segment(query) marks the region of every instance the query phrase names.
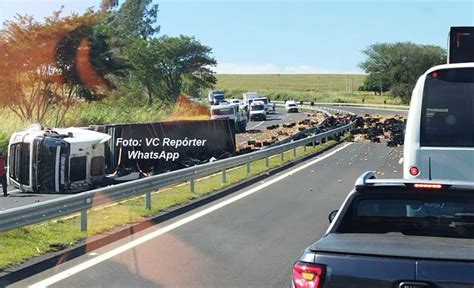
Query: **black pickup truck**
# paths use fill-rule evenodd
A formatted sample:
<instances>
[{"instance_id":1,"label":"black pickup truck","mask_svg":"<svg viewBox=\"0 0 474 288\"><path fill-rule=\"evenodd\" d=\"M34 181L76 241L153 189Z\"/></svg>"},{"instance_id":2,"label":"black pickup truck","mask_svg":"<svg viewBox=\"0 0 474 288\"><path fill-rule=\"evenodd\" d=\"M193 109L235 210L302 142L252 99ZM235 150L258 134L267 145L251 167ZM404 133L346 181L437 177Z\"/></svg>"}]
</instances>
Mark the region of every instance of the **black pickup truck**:
<instances>
[{"instance_id":1,"label":"black pickup truck","mask_svg":"<svg viewBox=\"0 0 474 288\"><path fill-rule=\"evenodd\" d=\"M357 180L355 189L351 191L339 210L332 211L329 217L330 225L324 236L305 250L293 267L292 287L335 287L346 288L350 287L379 288L445 288L474 287L474 183L444 181L424 181L375 179L374 173L366 172Z\"/></svg>"}]
</instances>

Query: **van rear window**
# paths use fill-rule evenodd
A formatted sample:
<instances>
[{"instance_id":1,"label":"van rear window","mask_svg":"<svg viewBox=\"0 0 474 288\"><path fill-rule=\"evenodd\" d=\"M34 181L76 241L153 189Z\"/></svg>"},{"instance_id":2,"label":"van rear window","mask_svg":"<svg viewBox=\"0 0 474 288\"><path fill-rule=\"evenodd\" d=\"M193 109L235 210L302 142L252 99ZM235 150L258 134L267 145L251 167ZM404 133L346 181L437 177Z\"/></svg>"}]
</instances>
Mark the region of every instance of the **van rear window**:
<instances>
[{"instance_id":1,"label":"van rear window","mask_svg":"<svg viewBox=\"0 0 474 288\"><path fill-rule=\"evenodd\" d=\"M420 146L461 147L474 147L474 68L459 68L457 69L447 69L436 71L428 75L425 81L423 97L420 133Z\"/></svg>"}]
</instances>

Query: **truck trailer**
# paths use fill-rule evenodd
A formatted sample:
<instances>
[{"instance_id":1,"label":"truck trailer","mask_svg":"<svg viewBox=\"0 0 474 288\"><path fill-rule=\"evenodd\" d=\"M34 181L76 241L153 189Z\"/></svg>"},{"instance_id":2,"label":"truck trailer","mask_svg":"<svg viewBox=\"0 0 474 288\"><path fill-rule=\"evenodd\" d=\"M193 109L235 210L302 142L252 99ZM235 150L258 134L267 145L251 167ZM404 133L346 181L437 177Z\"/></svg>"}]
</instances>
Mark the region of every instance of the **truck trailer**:
<instances>
[{"instance_id":1,"label":"truck trailer","mask_svg":"<svg viewBox=\"0 0 474 288\"><path fill-rule=\"evenodd\" d=\"M81 128L40 129L35 128L15 133L10 137L8 163L9 168L8 175L10 185L24 192L47 193L76 193L122 181L126 181L179 169L207 162L211 159L220 159L233 156L235 152L235 129L233 120L204 120L200 121L178 121L132 124L99 125Z\"/></svg>"}]
</instances>

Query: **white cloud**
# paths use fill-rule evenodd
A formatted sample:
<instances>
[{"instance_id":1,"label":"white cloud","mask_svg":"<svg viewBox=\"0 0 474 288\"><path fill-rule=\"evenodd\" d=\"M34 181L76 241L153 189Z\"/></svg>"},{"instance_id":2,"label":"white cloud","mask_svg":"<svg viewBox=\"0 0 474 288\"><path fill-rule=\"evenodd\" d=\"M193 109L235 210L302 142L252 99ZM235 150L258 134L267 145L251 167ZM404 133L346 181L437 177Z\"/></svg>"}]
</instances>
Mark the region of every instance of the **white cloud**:
<instances>
[{"instance_id":1,"label":"white cloud","mask_svg":"<svg viewBox=\"0 0 474 288\"><path fill-rule=\"evenodd\" d=\"M316 66L306 65L297 65L283 66L272 64L251 64L229 63L219 63L215 69L213 70L219 74L363 74L358 71L343 71L324 69Z\"/></svg>"}]
</instances>

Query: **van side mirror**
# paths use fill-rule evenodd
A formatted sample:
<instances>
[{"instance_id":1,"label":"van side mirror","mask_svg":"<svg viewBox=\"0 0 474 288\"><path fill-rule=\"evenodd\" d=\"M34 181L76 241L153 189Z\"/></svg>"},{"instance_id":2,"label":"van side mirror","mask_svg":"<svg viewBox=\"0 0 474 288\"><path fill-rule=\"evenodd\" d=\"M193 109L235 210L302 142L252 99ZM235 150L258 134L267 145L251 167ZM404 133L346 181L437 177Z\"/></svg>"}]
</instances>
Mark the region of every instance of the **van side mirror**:
<instances>
[{"instance_id":1,"label":"van side mirror","mask_svg":"<svg viewBox=\"0 0 474 288\"><path fill-rule=\"evenodd\" d=\"M338 210L334 210L330 212L328 216L328 219L329 223L332 223L335 218L337 214Z\"/></svg>"}]
</instances>

